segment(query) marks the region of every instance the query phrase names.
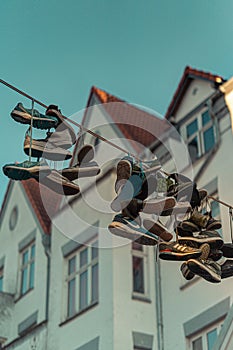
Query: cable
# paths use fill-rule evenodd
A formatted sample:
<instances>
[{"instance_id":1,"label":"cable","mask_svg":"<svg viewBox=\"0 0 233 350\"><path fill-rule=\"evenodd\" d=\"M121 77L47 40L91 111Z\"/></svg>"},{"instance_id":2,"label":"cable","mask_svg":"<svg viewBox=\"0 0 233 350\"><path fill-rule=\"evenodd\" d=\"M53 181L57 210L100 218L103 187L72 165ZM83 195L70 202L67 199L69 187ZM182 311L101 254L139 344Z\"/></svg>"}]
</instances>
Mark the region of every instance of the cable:
<instances>
[{"instance_id":1,"label":"cable","mask_svg":"<svg viewBox=\"0 0 233 350\"><path fill-rule=\"evenodd\" d=\"M127 154L134 158L138 161L143 163L144 162L140 158L121 147L112 142L108 140L102 136L88 129L76 122L62 115L63 119L68 121L76 126L80 128L81 132L85 131L95 137L96 137L114 147L122 152ZM32 111L34 107L34 103L36 103L47 109L48 105L47 107L45 104L31 96L21 90L10 84L2 79L0 79L0 83L1 83L6 86L20 94L24 96L32 101ZM233 208L232 206L211 196L207 197L210 198L215 201L216 201L225 206L226 206L232 210ZM169 173L166 172L162 170L165 175L169 176Z\"/></svg>"}]
</instances>

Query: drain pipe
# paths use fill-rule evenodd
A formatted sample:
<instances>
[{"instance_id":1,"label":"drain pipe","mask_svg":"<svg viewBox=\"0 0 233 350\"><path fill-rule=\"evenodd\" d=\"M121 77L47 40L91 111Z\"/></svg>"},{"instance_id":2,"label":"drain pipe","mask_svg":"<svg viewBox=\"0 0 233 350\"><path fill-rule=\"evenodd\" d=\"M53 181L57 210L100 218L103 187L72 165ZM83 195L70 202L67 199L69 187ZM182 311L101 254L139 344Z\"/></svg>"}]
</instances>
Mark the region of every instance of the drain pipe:
<instances>
[{"instance_id":1,"label":"drain pipe","mask_svg":"<svg viewBox=\"0 0 233 350\"><path fill-rule=\"evenodd\" d=\"M155 294L156 304L156 313L157 333L157 340L158 350L164 350L164 331L163 318L162 299L161 278L161 270L160 259L157 259L157 251L158 247L155 246L154 257L155 255L155 290L156 296Z\"/></svg>"}]
</instances>

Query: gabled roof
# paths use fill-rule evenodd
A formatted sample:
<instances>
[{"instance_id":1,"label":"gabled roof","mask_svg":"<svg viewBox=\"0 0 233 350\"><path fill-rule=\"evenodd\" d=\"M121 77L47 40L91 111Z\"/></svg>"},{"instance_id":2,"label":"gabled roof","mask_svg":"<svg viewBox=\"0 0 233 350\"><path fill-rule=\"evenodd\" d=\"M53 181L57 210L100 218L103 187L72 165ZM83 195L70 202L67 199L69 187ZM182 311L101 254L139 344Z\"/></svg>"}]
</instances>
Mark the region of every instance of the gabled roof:
<instances>
[{"instance_id":1,"label":"gabled roof","mask_svg":"<svg viewBox=\"0 0 233 350\"><path fill-rule=\"evenodd\" d=\"M121 99L103 90L93 86L91 89L87 105L87 108L91 106L91 101L94 94L99 101L100 104L102 104L108 114L112 119L115 125L117 125L120 130L125 138L129 139L135 150L139 152L142 151L141 145L148 147L155 142L156 138L161 137L169 128L169 124L163 119L159 118L152 114ZM84 124L86 117L86 112L83 119L82 124Z\"/></svg>"},{"instance_id":2,"label":"gabled roof","mask_svg":"<svg viewBox=\"0 0 233 350\"><path fill-rule=\"evenodd\" d=\"M44 201L49 208L49 213L52 217L55 214L59 207L61 200L61 195L56 194L56 193L43 185L38 183L35 179L25 180L20 182L25 192L34 211L45 234L51 234L51 219L48 214L43 204Z\"/></svg>"},{"instance_id":3,"label":"gabled roof","mask_svg":"<svg viewBox=\"0 0 233 350\"><path fill-rule=\"evenodd\" d=\"M197 70L188 66L186 66L183 75L177 88L174 94L171 102L169 106L165 115L165 118L168 119L175 114L179 106L186 91L193 79L200 79L215 83L217 87L218 86L225 81L221 76L212 74L210 73L199 70Z\"/></svg>"}]
</instances>

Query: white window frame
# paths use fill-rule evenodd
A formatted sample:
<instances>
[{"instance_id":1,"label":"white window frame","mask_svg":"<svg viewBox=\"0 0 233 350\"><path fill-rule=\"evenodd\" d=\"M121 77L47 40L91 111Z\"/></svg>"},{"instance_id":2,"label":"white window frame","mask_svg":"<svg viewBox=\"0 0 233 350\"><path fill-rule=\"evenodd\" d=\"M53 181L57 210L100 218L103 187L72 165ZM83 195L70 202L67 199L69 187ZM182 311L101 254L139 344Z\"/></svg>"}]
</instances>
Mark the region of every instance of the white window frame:
<instances>
[{"instance_id":1,"label":"white window frame","mask_svg":"<svg viewBox=\"0 0 233 350\"><path fill-rule=\"evenodd\" d=\"M210 120L203 127L202 122L202 115L209 111L207 109L200 111L202 112L194 116L186 123L185 124L185 135L187 147L193 139L197 138L198 150L196 159L193 159L193 162L197 160L202 156L210 151L209 149L206 153L204 142L204 133L213 126L214 138L214 145L216 142L216 127L210 115ZM197 131L193 134L190 136L188 136L187 131L188 126L195 121L196 119L197 121Z\"/></svg>"},{"instance_id":2,"label":"white window frame","mask_svg":"<svg viewBox=\"0 0 233 350\"><path fill-rule=\"evenodd\" d=\"M64 296L65 298L63 318L65 320L72 318L83 312L99 302L99 263L98 240L97 236L87 243L87 244L82 246L67 256L64 261ZM84 308L80 308L80 278L81 274L86 272L88 270L87 283L87 303ZM69 289L68 285L71 280L75 280L74 309L75 309L73 313L69 314ZM92 282L92 267L97 265L97 296L93 301L92 296L93 287ZM80 256L87 248L87 263L80 267ZM69 274L69 263L75 256L75 271ZM92 260L92 247L97 249L97 256Z\"/></svg>"},{"instance_id":3,"label":"white window frame","mask_svg":"<svg viewBox=\"0 0 233 350\"><path fill-rule=\"evenodd\" d=\"M33 240L25 247L19 252L19 296L22 297L35 287L35 261L36 247L35 240ZM26 278L27 278L26 289L27 290L23 291L23 274L26 269L27 269ZM29 257L26 263L23 263L23 257L26 252L28 252ZM34 248L34 254L33 258L31 255L32 249L33 246ZM33 267L33 276L31 276L31 271Z\"/></svg>"},{"instance_id":4,"label":"white window frame","mask_svg":"<svg viewBox=\"0 0 233 350\"><path fill-rule=\"evenodd\" d=\"M131 258L132 264L132 294L133 298L144 298L149 299L150 295L149 284L149 264L148 247L144 245L140 246L142 247L142 250L139 250L133 249L133 243L131 246L131 250L132 260ZM142 259L143 263L143 268L144 286L144 292L141 293L141 292L134 291L134 274L133 257L137 257Z\"/></svg>"},{"instance_id":5,"label":"white window frame","mask_svg":"<svg viewBox=\"0 0 233 350\"><path fill-rule=\"evenodd\" d=\"M222 320L218 322L208 327L207 327L193 336L188 338L187 345L187 350L193 350L193 342L199 338L203 339L202 340L202 349L200 350L209 350L208 347L208 341L207 334L216 329L217 331L217 336L219 335L221 328L223 324L223 322Z\"/></svg>"}]
</instances>

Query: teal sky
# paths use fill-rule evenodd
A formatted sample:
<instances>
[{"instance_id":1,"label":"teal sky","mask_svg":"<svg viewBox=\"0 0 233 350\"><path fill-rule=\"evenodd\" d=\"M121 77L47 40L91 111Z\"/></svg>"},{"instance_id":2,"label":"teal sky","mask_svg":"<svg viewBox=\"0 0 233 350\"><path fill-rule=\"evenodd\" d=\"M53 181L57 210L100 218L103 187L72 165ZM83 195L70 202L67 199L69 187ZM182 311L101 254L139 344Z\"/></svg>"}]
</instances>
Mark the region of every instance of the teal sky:
<instances>
[{"instance_id":1,"label":"teal sky","mask_svg":"<svg viewBox=\"0 0 233 350\"><path fill-rule=\"evenodd\" d=\"M186 65L221 75L228 80L233 74L233 24L232 20L233 4L231 0L197 0L193 1L181 0L115 0L2 0L0 4L0 41L1 45L0 62L0 78L7 81L47 104L54 103L59 105L64 114L68 116L85 107L91 86L94 85L130 102L142 105L164 114L180 79ZM26 107L31 108L31 102L1 84L0 89L0 111L1 169L4 164L28 159L23 152L23 144L26 127L13 121L9 114L18 102L22 101ZM8 180L0 171L0 202L2 202ZM41 107L35 106L42 112Z\"/></svg>"}]
</instances>

